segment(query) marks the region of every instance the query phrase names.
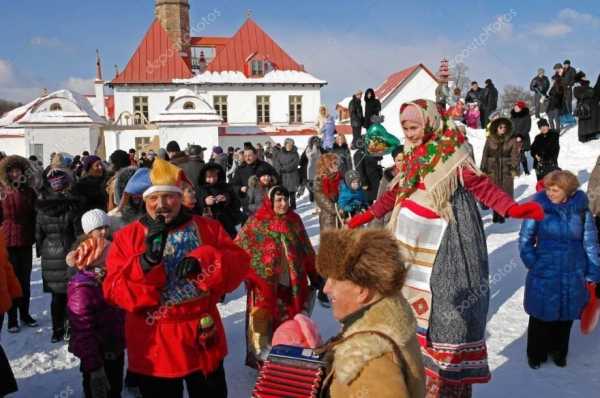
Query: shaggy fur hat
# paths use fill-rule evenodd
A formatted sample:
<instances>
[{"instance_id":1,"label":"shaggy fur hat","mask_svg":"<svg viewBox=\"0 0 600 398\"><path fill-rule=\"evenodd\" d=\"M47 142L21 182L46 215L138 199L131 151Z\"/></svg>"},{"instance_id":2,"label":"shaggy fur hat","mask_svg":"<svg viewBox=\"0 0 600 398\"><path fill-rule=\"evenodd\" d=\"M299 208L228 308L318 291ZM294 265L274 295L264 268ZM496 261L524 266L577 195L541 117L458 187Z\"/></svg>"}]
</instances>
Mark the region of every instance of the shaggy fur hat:
<instances>
[{"instance_id":1,"label":"shaggy fur hat","mask_svg":"<svg viewBox=\"0 0 600 398\"><path fill-rule=\"evenodd\" d=\"M383 229L344 229L342 230L326 230L321 235L319 252L317 258L317 271L325 278L332 278L338 280L348 280L360 286L375 290L384 296L397 295L403 285L406 269L401 257L398 244L391 232Z\"/></svg>"}]
</instances>

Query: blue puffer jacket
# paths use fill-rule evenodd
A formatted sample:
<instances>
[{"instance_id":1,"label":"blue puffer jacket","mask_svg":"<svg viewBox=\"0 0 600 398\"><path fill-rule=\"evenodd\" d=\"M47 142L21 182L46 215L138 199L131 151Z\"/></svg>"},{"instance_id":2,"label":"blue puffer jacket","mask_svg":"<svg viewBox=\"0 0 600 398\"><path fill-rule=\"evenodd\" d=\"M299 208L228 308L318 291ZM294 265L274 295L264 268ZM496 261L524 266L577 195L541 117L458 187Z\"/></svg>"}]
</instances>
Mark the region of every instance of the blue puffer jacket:
<instances>
[{"instance_id":1,"label":"blue puffer jacket","mask_svg":"<svg viewBox=\"0 0 600 398\"><path fill-rule=\"evenodd\" d=\"M589 298L585 286L587 281L600 282L600 270L599 249L596 226L588 207L588 198L584 192L578 191L566 203L557 205L552 203L543 191L536 194L534 198L544 209L545 215L543 221L525 220L522 224L519 239L520 258L529 270L526 281L524 306L527 313L543 321L568 320L579 319L582 311Z\"/></svg>"},{"instance_id":2,"label":"blue puffer jacket","mask_svg":"<svg viewBox=\"0 0 600 398\"><path fill-rule=\"evenodd\" d=\"M368 208L368 203L365 195L362 189L352 190L343 180L340 184L340 193L338 199L338 205L340 209L347 213L354 213Z\"/></svg>"}]
</instances>

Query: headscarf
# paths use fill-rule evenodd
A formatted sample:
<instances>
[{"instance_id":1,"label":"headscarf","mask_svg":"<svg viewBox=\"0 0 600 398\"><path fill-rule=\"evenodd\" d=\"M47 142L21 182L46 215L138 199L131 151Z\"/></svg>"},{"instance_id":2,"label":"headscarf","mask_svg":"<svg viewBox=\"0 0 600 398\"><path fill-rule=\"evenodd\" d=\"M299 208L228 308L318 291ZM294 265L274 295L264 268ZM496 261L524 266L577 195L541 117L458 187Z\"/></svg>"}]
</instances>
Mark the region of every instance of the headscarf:
<instances>
[{"instance_id":1,"label":"headscarf","mask_svg":"<svg viewBox=\"0 0 600 398\"><path fill-rule=\"evenodd\" d=\"M421 119L425 133L422 144L412 147L405 147L405 154L404 161L398 174L391 183L390 187L398 186L397 205L417 191L418 183L423 182L433 208L440 216L448 221L453 220L453 215L449 200L458 186L458 177L457 168L467 166L473 169L476 173L480 173L476 166L470 158L469 153L465 145L465 136L455 125L452 120L444 118L433 101L422 99L402 104L400 111L400 121L413 120L417 122ZM416 111L420 113L420 117L416 115Z\"/></svg>"}]
</instances>

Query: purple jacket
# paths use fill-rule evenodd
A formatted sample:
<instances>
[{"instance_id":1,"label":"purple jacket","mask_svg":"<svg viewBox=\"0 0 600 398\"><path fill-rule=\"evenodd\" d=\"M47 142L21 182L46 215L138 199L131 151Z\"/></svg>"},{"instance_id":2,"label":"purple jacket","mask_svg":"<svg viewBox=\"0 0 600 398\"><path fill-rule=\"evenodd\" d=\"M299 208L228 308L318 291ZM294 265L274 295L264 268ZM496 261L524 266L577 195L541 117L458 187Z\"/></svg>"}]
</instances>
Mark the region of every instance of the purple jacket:
<instances>
[{"instance_id":1,"label":"purple jacket","mask_svg":"<svg viewBox=\"0 0 600 398\"><path fill-rule=\"evenodd\" d=\"M85 270L81 270L71 278L68 284L68 312L71 329L71 337L68 350L81 359L81 367L84 372L90 372L103 366L105 354L109 353L121 355L125 349L124 332L124 315L121 310L109 305L103 297L101 284L96 280L94 272Z\"/></svg>"}]
</instances>

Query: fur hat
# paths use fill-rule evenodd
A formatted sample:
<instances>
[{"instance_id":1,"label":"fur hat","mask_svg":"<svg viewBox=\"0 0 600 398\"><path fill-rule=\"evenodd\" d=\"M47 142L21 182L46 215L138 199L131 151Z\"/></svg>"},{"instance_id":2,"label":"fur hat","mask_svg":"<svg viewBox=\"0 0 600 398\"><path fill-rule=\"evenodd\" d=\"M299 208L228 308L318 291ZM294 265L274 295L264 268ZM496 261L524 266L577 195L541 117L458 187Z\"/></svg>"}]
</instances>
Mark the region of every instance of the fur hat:
<instances>
[{"instance_id":1,"label":"fur hat","mask_svg":"<svg viewBox=\"0 0 600 398\"><path fill-rule=\"evenodd\" d=\"M320 275L326 278L330 277L339 280L348 280L360 286L375 290L384 296L397 295L403 285L406 272L405 265L401 258L398 244L391 232L383 229L352 229L334 230L325 230L321 235L319 252L317 258L317 269Z\"/></svg>"},{"instance_id":2,"label":"fur hat","mask_svg":"<svg viewBox=\"0 0 600 398\"><path fill-rule=\"evenodd\" d=\"M0 161L0 184L1 184L9 188L12 184L8 175L9 171L14 168L19 168L27 177L27 173L31 171L32 167L31 163L25 158L17 155L11 155L4 158Z\"/></svg>"},{"instance_id":3,"label":"fur hat","mask_svg":"<svg viewBox=\"0 0 600 398\"><path fill-rule=\"evenodd\" d=\"M346 185L349 187L350 187L352 181L358 180L360 184L361 182L361 178L360 173L354 170L351 170L347 171L344 177Z\"/></svg>"},{"instance_id":4,"label":"fur hat","mask_svg":"<svg viewBox=\"0 0 600 398\"><path fill-rule=\"evenodd\" d=\"M496 119L495 119L491 122L490 123L489 130L491 134L495 135L497 134L497 130L500 125L503 124L507 126L507 131L505 132L505 136L510 136L512 133L512 123L510 119L504 117L500 117Z\"/></svg>"}]
</instances>

